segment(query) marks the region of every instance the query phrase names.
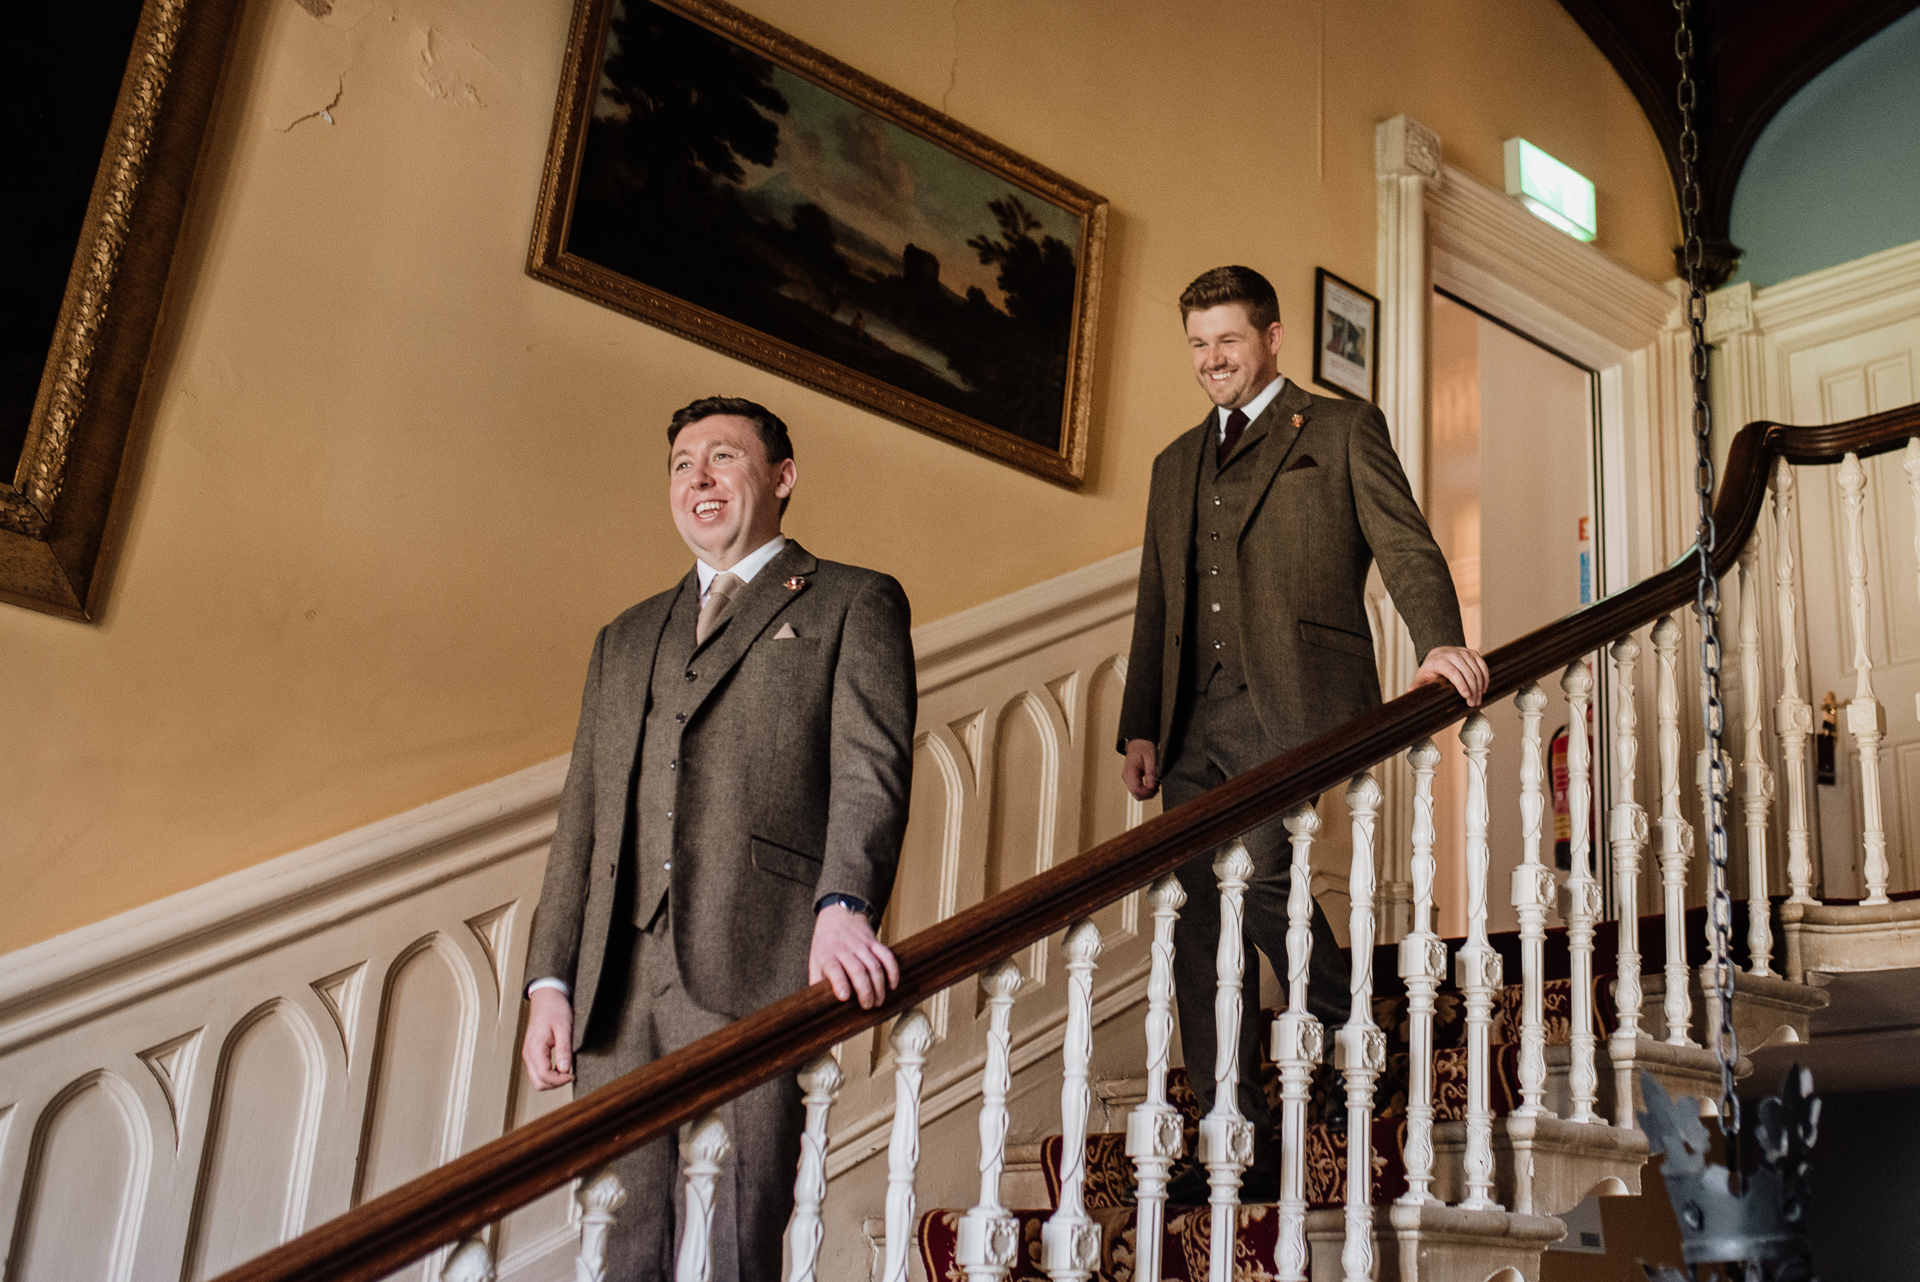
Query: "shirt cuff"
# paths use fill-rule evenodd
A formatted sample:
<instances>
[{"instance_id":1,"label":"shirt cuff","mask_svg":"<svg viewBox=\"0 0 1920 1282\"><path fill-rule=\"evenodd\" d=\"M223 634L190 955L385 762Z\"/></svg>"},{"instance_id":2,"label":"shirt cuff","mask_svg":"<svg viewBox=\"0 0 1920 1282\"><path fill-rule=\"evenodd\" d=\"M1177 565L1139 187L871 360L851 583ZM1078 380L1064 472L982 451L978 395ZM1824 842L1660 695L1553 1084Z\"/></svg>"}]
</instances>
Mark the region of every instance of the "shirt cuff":
<instances>
[{"instance_id":1,"label":"shirt cuff","mask_svg":"<svg viewBox=\"0 0 1920 1282\"><path fill-rule=\"evenodd\" d=\"M571 994L569 985L564 981L557 978L549 977L532 980L526 987L526 993L529 997L534 991L544 989L554 989L570 999Z\"/></svg>"}]
</instances>

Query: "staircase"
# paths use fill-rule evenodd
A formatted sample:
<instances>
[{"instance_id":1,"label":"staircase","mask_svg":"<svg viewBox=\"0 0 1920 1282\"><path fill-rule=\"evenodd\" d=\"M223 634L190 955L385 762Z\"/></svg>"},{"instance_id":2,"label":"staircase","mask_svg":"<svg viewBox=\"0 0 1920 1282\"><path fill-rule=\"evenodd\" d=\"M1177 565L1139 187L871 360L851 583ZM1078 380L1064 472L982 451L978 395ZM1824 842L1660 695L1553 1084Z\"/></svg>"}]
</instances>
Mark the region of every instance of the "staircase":
<instances>
[{"instance_id":1,"label":"staircase","mask_svg":"<svg viewBox=\"0 0 1920 1282\"><path fill-rule=\"evenodd\" d=\"M1522 721L1519 780L1489 780L1487 719L1465 715L1467 936L1446 942L1433 934L1435 734L1469 712L1448 688L1425 687L898 943L902 982L885 1008L869 1012L834 1002L822 986L786 999L225 1274L226 1282L377 1278L443 1244L456 1244L445 1277L491 1278L488 1223L577 1177L587 1225L577 1277L603 1277L594 1242L620 1198L602 1168L615 1155L681 1127L691 1209L707 1204L728 1142L714 1105L779 1073L800 1072L809 1103L787 1277L816 1277L831 1111L843 1074L830 1050L891 1017L892 1117L880 1282L907 1282L916 1255L929 1278L1173 1279L1426 1279L1471 1282L1537 1277L1542 1250L1566 1231L1558 1215L1591 1192L1633 1192L1647 1149L1633 1117L1640 1071L1713 1109L1720 1076L1697 1033L1718 1023L1707 994L1735 967L1733 1022L1758 1043L1802 1039L1824 998L1804 974L1844 966L1835 939L1898 963L1912 940L1910 905L1891 900L1877 786L1880 709L1864 648L1848 723L1868 779L1863 904L1827 907L1813 898L1807 839L1807 702L1796 674L1795 629L1784 625L1778 700L1766 704L1759 621L1771 607L1789 622L1797 608L1797 580L1763 560L1770 525L1791 521L1794 469L1836 464L1847 497L1853 635L1869 628L1861 457L1906 448L1920 508L1920 407L1815 430L1754 423L1735 440L1716 507L1716 568L1738 592L1738 702L1727 705L1727 746L1742 745L1729 836L1747 850L1748 912L1723 953L1684 903L1688 878L1704 875L1696 848L1680 725L1696 716L1680 609L1695 596L1690 561L1488 655L1494 697L1514 696ZM1285 1005L1265 1015L1273 1037L1263 1083L1276 1107L1280 1200L1242 1207L1235 1196L1253 1137L1234 1106L1232 1032L1218 1055L1214 1110L1196 1117L1184 1070L1172 1066L1171 928L1185 899L1171 870L1212 850L1221 899L1217 1024L1233 1030L1244 1007L1240 921L1248 861L1236 835L1280 816L1294 839ZM971 1209L918 1210L923 1073L935 1028L919 1004L977 977L986 1051L979 1073L980 1199ZM1058 1133L1041 1146L1048 1207L1004 1208L1012 1009L1029 981L1010 959L1064 930L1053 985L1066 994ZM1091 915L1144 886L1153 924L1143 1089L1123 1131L1089 1135L1093 998L1103 934ZM1345 782L1351 819L1352 1006L1344 1025L1328 1030L1304 1013L1315 796ZM1565 697L1567 724L1582 725L1598 690L1610 692L1604 763L1587 760L1585 736L1575 736L1566 762L1572 814L1581 815L1603 771L1612 797L1596 852L1583 823L1572 824L1570 870L1563 879L1541 860L1546 796L1541 724L1552 687ZM1403 752L1413 775L1412 928L1393 948L1377 947L1378 771ZM1487 817L1495 794L1522 809L1524 857L1507 886L1490 886ZM1213 1193L1205 1208L1167 1207L1166 1178L1183 1157L1205 1167ZM1786 834L1789 896L1775 910L1763 858L1771 822ZM1496 937L1486 926L1490 893L1510 895L1521 929ZM685 1282L699 1282L704 1232L698 1213L687 1227ZM1657 883L1661 914L1640 920L1642 866ZM1643 784L1639 689L1655 712ZM1604 889L1638 929L1610 930ZM1333 1126L1335 1096L1344 1097L1344 1135ZM1545 928L1557 905L1566 929Z\"/></svg>"}]
</instances>

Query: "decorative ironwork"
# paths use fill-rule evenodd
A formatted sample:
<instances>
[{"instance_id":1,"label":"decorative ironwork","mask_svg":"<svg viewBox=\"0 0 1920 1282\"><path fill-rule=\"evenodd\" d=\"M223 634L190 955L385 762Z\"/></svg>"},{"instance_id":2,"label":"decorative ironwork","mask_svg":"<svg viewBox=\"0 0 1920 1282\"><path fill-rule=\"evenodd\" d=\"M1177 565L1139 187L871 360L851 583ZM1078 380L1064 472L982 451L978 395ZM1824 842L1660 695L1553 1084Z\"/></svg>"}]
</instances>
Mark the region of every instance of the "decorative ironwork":
<instances>
[{"instance_id":1,"label":"decorative ironwork","mask_svg":"<svg viewBox=\"0 0 1920 1282\"><path fill-rule=\"evenodd\" d=\"M1780 1095L1760 1101L1752 1133L1761 1162L1735 1191L1728 1168L1706 1162L1710 1139L1694 1098L1671 1099L1655 1077L1643 1071L1642 1086L1648 1108L1638 1114L1653 1153L1666 1155L1661 1174L1681 1228L1686 1271L1648 1265L1651 1282L1686 1282L1700 1264L1740 1264L1742 1282L1814 1282L1808 1227L1812 1146L1816 1141L1821 1107L1809 1070L1795 1063L1787 1074Z\"/></svg>"}]
</instances>

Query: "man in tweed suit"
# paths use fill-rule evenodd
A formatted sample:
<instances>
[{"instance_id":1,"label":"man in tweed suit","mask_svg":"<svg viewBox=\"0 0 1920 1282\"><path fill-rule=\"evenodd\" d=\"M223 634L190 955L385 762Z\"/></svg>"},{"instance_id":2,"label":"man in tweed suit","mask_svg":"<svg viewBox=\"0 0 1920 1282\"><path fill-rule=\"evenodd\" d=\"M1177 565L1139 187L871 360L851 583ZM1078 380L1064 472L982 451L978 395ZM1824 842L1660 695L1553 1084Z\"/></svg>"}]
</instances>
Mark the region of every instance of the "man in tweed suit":
<instances>
[{"instance_id":1,"label":"man in tweed suit","mask_svg":"<svg viewBox=\"0 0 1920 1282\"><path fill-rule=\"evenodd\" d=\"M598 634L527 963L530 1011L522 1058L536 1087L591 1090L823 978L839 998L872 1007L899 978L893 955L872 933L891 890L907 815L916 696L908 601L891 576L815 558L779 531L797 473L786 425L760 405L732 398L703 398L675 414L668 430L671 513L697 564L678 585L631 608ZM804 1118L796 1080L784 1075L723 1106L734 1148L719 1181L712 1246L714 1282L778 1278ZM678 1160L673 1140L663 1137L615 1164L630 1194L609 1242L609 1276L622 1282L663 1282L674 1274Z\"/></svg>"},{"instance_id":2,"label":"man in tweed suit","mask_svg":"<svg viewBox=\"0 0 1920 1282\"><path fill-rule=\"evenodd\" d=\"M1480 656L1466 648L1452 581L1392 447L1382 415L1371 403L1316 397L1280 377L1276 363L1283 336L1275 290L1265 278L1243 266L1205 272L1182 293L1180 304L1196 377L1215 408L1155 458L1119 741L1126 787L1143 801L1163 786L1172 808L1380 704L1381 698L1363 589L1374 561L1424 660L1414 683L1447 679L1476 706L1489 678ZM1189 898L1176 927L1175 988L1189 1079L1203 1109L1212 1107L1216 1034L1213 1013L1220 901L1209 855L1177 871ZM1277 819L1243 836L1255 867L1245 900L1247 938L1284 974L1290 849ZM1242 1182L1242 1201L1270 1201L1276 1187L1268 1149L1270 1122L1259 1075L1258 1021L1248 1018L1241 1029L1239 1107L1255 1127L1255 1161ZM1330 1027L1344 1022L1349 1007L1347 962L1316 902L1309 1006ZM1205 1171L1188 1166L1170 1190L1176 1202L1206 1201Z\"/></svg>"}]
</instances>

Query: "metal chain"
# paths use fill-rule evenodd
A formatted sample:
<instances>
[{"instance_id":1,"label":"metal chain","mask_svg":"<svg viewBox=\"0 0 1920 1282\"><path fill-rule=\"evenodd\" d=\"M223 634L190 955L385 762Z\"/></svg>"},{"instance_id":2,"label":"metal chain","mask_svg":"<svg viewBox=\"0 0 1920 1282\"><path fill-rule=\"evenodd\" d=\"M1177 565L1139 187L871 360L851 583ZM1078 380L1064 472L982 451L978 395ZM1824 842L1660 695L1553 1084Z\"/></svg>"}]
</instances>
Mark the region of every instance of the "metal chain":
<instances>
[{"instance_id":1,"label":"metal chain","mask_svg":"<svg viewBox=\"0 0 1920 1282\"><path fill-rule=\"evenodd\" d=\"M1710 878L1708 917L1713 943L1714 983L1720 1023L1711 1040L1721 1075L1720 1115L1723 1133L1731 1140L1740 1130L1739 1102L1734 1092L1734 1072L1740 1051L1732 1021L1733 967L1731 955L1732 900L1728 884L1728 844L1725 821L1729 769L1722 749L1723 707L1721 698L1718 584L1711 564L1717 536L1711 510L1716 475L1711 448L1711 414L1708 398L1708 348L1705 336L1704 248L1699 226L1702 196L1697 170L1699 143L1694 121L1698 95L1694 71L1695 43L1690 21L1691 0L1672 0L1679 19L1674 48L1681 68L1677 99L1681 122L1678 152L1682 171L1680 205L1683 221L1683 259L1688 289L1687 318L1691 342L1690 375L1692 383L1698 513L1698 580L1696 604L1701 626L1701 666L1704 682L1703 716L1707 754L1707 813Z\"/></svg>"}]
</instances>

